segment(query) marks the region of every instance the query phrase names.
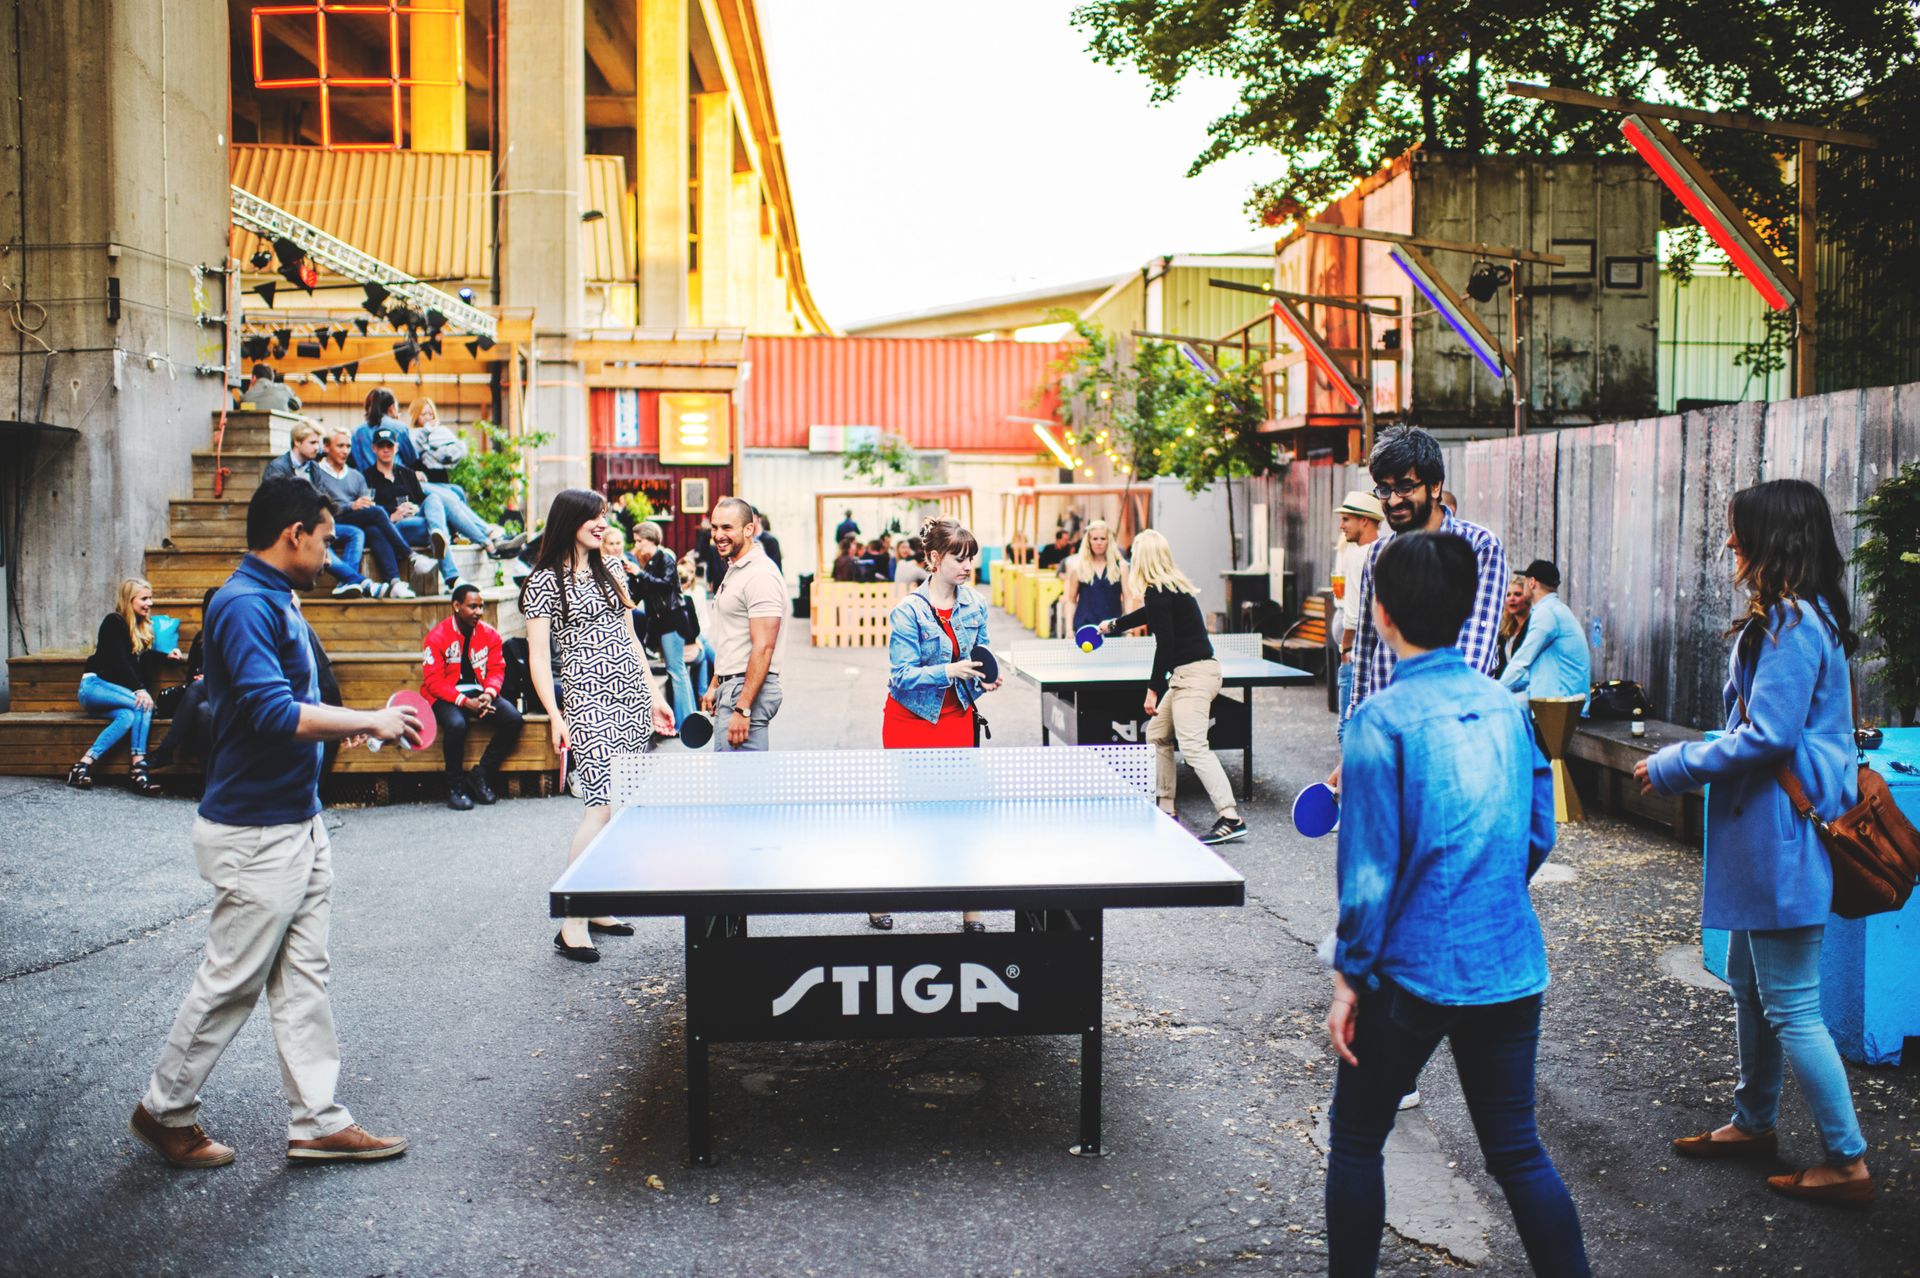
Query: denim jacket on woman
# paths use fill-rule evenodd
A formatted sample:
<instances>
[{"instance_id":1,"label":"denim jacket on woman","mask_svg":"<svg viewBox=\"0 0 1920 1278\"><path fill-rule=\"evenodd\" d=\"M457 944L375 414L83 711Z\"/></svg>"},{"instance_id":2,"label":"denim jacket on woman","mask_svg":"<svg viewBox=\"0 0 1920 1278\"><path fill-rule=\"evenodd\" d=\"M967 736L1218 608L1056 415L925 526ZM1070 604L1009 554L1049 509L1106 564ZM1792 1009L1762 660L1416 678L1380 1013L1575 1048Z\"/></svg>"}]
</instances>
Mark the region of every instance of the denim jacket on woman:
<instances>
[{"instance_id":1,"label":"denim jacket on woman","mask_svg":"<svg viewBox=\"0 0 1920 1278\"><path fill-rule=\"evenodd\" d=\"M938 722L946 690L951 685L963 710L973 705L982 691L980 680L952 681L945 669L956 657L923 586L905 596L890 614L889 689L892 698L912 713L929 722ZM988 644L988 611L984 599L968 587L960 587L950 619L959 647L959 659L965 660L974 647Z\"/></svg>"},{"instance_id":2,"label":"denim jacket on woman","mask_svg":"<svg viewBox=\"0 0 1920 1278\"><path fill-rule=\"evenodd\" d=\"M1766 619L1754 662L1742 662L1736 642L1724 693L1726 732L1714 740L1668 745L1649 760L1649 779L1659 793L1674 794L1709 785L1702 913L1705 927L1736 930L1786 929L1826 923L1832 896L1831 862L1812 824L1799 818L1773 775L1778 764L1788 763L1820 816L1832 820L1859 801L1848 660L1824 607L1798 599L1777 605ZM1737 701L1745 695L1749 714L1744 724Z\"/></svg>"}]
</instances>

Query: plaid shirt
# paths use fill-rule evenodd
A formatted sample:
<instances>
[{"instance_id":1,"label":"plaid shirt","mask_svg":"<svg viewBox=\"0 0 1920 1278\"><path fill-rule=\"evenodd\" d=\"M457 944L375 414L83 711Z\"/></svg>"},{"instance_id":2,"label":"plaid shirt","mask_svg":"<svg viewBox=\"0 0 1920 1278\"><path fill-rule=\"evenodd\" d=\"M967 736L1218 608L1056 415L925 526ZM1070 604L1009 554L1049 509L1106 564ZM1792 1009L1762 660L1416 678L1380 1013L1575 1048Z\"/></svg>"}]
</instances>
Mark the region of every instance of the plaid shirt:
<instances>
[{"instance_id":1,"label":"plaid shirt","mask_svg":"<svg viewBox=\"0 0 1920 1278\"><path fill-rule=\"evenodd\" d=\"M1499 626L1508 577L1505 547L1490 530L1446 513L1437 532L1460 535L1474 548L1478 563L1478 580L1474 608L1462 627L1457 645L1470 668L1491 675L1496 662ZM1382 638L1373 622L1374 570L1378 555L1394 534L1385 527L1370 548L1360 582L1358 604L1361 619L1354 651L1353 693L1344 713L1349 718L1369 696L1384 689L1391 679L1397 657Z\"/></svg>"}]
</instances>

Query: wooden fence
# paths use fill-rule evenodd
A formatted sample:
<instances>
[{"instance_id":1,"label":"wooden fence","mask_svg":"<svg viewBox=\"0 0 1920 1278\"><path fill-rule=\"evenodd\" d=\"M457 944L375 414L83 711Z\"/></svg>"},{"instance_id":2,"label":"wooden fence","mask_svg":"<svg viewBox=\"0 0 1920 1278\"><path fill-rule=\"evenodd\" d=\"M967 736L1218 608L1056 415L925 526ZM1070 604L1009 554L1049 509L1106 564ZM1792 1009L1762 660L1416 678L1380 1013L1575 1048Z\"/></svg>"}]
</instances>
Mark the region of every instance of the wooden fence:
<instances>
[{"instance_id":1,"label":"wooden fence","mask_svg":"<svg viewBox=\"0 0 1920 1278\"><path fill-rule=\"evenodd\" d=\"M1727 628L1736 610L1731 561L1725 549L1728 503L1735 490L1764 480L1800 477L1821 486L1833 507L1843 550L1859 541L1852 513L1902 462L1920 460L1920 383L1781 401L1741 403L1678 415L1446 446L1448 486L1459 498L1461 516L1490 528L1502 538L1514 569L1537 557L1555 561L1563 575L1562 596L1593 639L1595 678L1632 678L1645 684L1656 717L1699 727L1721 727L1721 689L1726 676ZM1308 459L1263 480L1274 532L1303 588L1328 584L1338 530L1334 510L1348 489L1372 487L1364 468ZM1871 683L1862 682L1862 713L1885 719L1884 698ZM1864 616L1867 602L1855 592L1856 616Z\"/></svg>"}]
</instances>

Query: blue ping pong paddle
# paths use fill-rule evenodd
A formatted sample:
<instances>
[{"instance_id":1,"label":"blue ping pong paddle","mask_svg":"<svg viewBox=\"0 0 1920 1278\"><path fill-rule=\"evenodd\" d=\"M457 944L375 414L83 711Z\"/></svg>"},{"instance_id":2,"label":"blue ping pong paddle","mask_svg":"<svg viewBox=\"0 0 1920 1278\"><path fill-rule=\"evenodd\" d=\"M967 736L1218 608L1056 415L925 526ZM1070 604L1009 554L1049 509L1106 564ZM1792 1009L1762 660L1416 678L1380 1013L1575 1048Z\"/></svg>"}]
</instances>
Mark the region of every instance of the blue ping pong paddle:
<instances>
[{"instance_id":1,"label":"blue ping pong paddle","mask_svg":"<svg viewBox=\"0 0 1920 1278\"><path fill-rule=\"evenodd\" d=\"M991 683L999 678L999 670L996 657L986 645L977 645L970 651L969 660L979 665L981 672L980 679L986 683Z\"/></svg>"},{"instance_id":2,"label":"blue ping pong paddle","mask_svg":"<svg viewBox=\"0 0 1920 1278\"><path fill-rule=\"evenodd\" d=\"M1102 646L1104 639L1097 626L1089 624L1079 627L1075 633L1075 639L1082 652L1090 653Z\"/></svg>"},{"instance_id":3,"label":"blue ping pong paddle","mask_svg":"<svg viewBox=\"0 0 1920 1278\"><path fill-rule=\"evenodd\" d=\"M1339 794L1324 783L1316 783L1302 789L1297 796L1292 809L1292 817L1297 831L1307 838L1318 838L1337 830L1339 822Z\"/></svg>"},{"instance_id":4,"label":"blue ping pong paddle","mask_svg":"<svg viewBox=\"0 0 1920 1278\"><path fill-rule=\"evenodd\" d=\"M712 719L704 713L696 711L689 714L679 729L680 738L684 746L690 749L699 749L705 747L711 740L714 734L714 727Z\"/></svg>"}]
</instances>

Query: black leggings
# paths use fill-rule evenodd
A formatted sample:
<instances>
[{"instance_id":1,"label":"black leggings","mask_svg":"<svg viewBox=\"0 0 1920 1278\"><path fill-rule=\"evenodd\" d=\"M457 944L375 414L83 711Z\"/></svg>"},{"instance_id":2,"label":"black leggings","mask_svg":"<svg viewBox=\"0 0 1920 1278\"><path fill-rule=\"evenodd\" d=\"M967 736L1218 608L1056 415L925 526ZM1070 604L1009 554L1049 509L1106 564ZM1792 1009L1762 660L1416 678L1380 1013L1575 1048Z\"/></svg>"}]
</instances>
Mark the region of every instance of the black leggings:
<instances>
[{"instance_id":1,"label":"black leggings","mask_svg":"<svg viewBox=\"0 0 1920 1278\"><path fill-rule=\"evenodd\" d=\"M508 701L496 700L490 713L483 717L474 715L450 702L437 699L433 705L447 775L460 775L464 770L465 746L470 725L475 722L493 724L492 737L478 761L477 770L489 776L496 774L514 748L524 724L522 714Z\"/></svg>"}]
</instances>

